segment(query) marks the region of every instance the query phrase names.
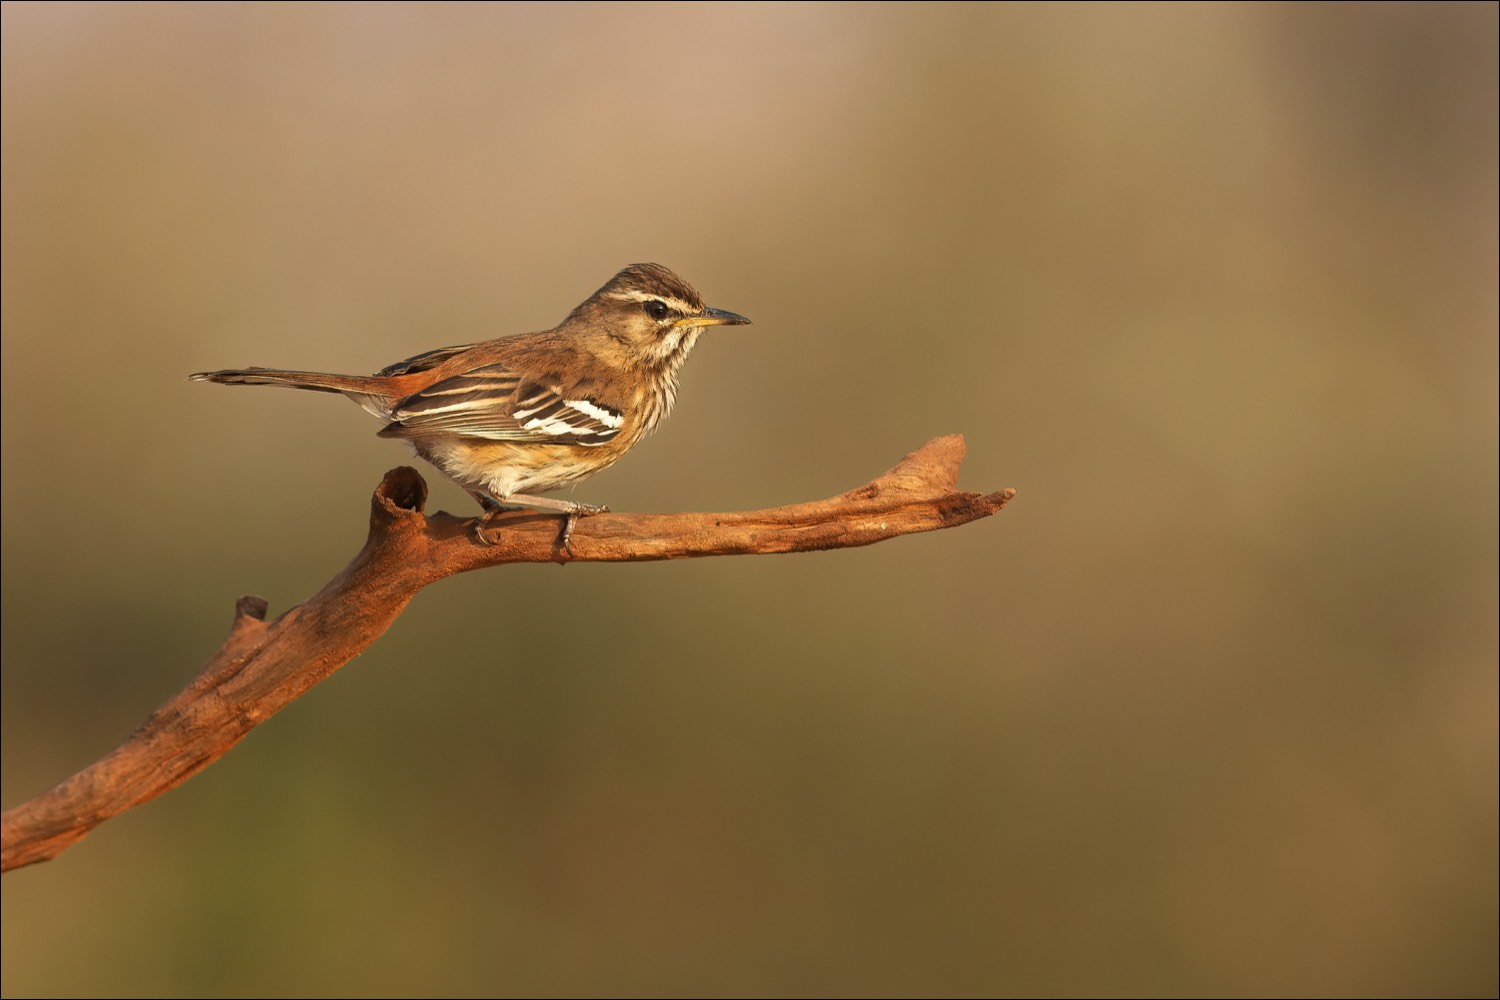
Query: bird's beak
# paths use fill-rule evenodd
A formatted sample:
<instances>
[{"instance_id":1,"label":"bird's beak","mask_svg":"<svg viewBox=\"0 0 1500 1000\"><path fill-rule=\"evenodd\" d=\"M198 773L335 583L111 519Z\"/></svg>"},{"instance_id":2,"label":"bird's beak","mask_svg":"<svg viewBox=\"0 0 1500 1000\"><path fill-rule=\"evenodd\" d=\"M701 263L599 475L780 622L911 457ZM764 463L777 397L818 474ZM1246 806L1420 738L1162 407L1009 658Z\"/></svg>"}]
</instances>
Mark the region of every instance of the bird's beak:
<instances>
[{"instance_id":1,"label":"bird's beak","mask_svg":"<svg viewBox=\"0 0 1500 1000\"><path fill-rule=\"evenodd\" d=\"M703 327L719 325L747 325L751 323L749 319L741 315L731 312L714 308L705 308L701 316L687 317L683 322L694 326Z\"/></svg>"}]
</instances>

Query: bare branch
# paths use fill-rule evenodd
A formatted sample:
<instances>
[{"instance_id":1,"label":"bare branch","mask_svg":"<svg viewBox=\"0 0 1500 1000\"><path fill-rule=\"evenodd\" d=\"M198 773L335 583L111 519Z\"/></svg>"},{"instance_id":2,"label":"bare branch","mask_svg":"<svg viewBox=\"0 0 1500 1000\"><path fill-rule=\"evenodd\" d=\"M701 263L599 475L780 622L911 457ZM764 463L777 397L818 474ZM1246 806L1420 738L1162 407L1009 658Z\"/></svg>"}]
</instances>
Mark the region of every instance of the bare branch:
<instances>
[{"instance_id":1,"label":"bare branch","mask_svg":"<svg viewBox=\"0 0 1500 1000\"><path fill-rule=\"evenodd\" d=\"M866 545L904 534L954 527L996 513L1014 496L1014 489L985 495L954 491L965 448L961 435L934 439L871 483L826 500L743 513L599 514L578 521L568 553L560 547L557 516L518 511L493 521L485 536L495 544L481 545L473 537L474 521L442 513L424 515L428 487L415 470L403 466L388 473L373 495L368 540L349 565L315 595L268 623L264 598L240 597L227 640L189 685L162 705L117 749L42 795L0 815L0 872L53 858L105 820L171 789L223 755L251 730L375 642L423 586L457 573L512 562L639 561L718 555L796 552Z\"/></svg>"}]
</instances>

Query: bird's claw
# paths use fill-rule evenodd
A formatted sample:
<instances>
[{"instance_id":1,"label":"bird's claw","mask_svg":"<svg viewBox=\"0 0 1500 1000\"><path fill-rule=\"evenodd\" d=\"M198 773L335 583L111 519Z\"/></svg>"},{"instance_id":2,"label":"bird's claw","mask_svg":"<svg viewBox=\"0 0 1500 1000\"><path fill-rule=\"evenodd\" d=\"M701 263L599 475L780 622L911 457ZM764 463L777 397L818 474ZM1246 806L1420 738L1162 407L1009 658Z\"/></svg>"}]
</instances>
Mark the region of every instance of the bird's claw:
<instances>
[{"instance_id":1,"label":"bird's claw","mask_svg":"<svg viewBox=\"0 0 1500 1000\"><path fill-rule=\"evenodd\" d=\"M475 542L483 546L489 547L498 543L498 540L492 540L486 536L485 531L489 524L489 519L486 515L474 519L471 528L471 534Z\"/></svg>"}]
</instances>

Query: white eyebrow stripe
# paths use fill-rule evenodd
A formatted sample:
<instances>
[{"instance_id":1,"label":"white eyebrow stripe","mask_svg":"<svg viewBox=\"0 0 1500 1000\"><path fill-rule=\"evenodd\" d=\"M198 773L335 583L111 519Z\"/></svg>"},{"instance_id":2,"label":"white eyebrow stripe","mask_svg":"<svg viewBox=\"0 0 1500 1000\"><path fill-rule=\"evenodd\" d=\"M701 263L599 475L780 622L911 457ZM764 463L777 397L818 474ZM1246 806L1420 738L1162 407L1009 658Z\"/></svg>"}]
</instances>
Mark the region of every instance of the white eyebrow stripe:
<instances>
[{"instance_id":1,"label":"white eyebrow stripe","mask_svg":"<svg viewBox=\"0 0 1500 1000\"><path fill-rule=\"evenodd\" d=\"M614 429L621 427L623 420L623 414L598 405L589 400L583 399L576 400L563 400L564 404L598 421L607 427Z\"/></svg>"},{"instance_id":2,"label":"white eyebrow stripe","mask_svg":"<svg viewBox=\"0 0 1500 1000\"><path fill-rule=\"evenodd\" d=\"M610 293L610 297L625 301L643 302L648 301L661 301L677 312L688 315L697 314L697 307L673 296L667 296L630 289Z\"/></svg>"}]
</instances>

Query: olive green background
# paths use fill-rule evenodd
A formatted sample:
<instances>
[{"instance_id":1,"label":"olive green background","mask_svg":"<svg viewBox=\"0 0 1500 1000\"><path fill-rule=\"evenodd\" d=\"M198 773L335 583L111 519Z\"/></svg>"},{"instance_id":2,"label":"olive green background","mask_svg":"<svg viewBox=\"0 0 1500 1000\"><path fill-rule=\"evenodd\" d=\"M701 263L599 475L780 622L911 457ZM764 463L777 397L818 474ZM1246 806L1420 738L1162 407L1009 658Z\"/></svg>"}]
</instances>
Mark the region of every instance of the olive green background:
<instances>
[{"instance_id":1,"label":"olive green background","mask_svg":"<svg viewBox=\"0 0 1500 1000\"><path fill-rule=\"evenodd\" d=\"M1294 6L6 5L3 24L3 804L20 803L115 746L219 644L239 593L261 593L279 614L335 574L361 544L370 490L408 455L352 404L329 396L189 384L189 371L253 364L364 372L435 346L550 326L625 263L660 260L755 326L711 332L690 360L674 416L623 462L570 494L626 511L743 509L826 496L863 483L936 434L967 435L963 488L1020 492L996 519L849 552L640 565L515 566L448 580L421 593L381 642L180 789L108 823L56 861L4 876L1 990L18 995L942 995L946 994L1495 995L1497 987L1496 5ZM468 497L434 481L432 507L468 513Z\"/></svg>"}]
</instances>

